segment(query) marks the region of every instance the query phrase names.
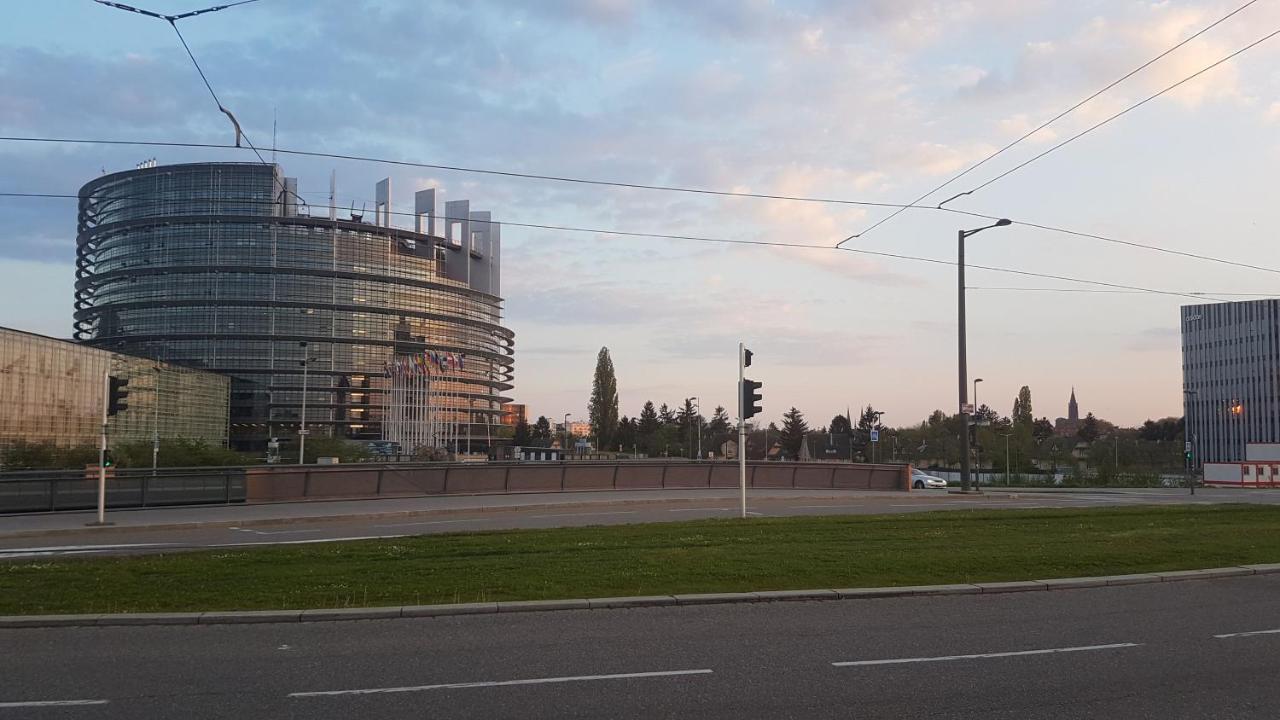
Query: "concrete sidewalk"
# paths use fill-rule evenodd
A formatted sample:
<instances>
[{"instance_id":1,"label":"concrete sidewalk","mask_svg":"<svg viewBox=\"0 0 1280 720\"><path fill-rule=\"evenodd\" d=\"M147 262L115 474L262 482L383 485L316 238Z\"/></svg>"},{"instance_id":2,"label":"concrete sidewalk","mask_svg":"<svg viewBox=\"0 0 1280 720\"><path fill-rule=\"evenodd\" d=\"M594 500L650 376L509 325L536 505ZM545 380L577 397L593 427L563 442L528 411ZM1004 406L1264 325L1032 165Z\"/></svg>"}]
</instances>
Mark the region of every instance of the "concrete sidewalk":
<instances>
[{"instance_id":1,"label":"concrete sidewalk","mask_svg":"<svg viewBox=\"0 0 1280 720\"><path fill-rule=\"evenodd\" d=\"M688 503L739 498L737 489L658 490L557 492L458 496L424 496L393 498L147 508L107 510L108 527L90 527L85 525L96 518L94 511L82 511L0 516L0 538L35 536L73 532L106 533L117 530L162 529L269 525L346 519L403 517L439 513L518 511L542 507L570 507L588 505L628 503ZM777 498L847 499L885 496L887 491L839 490L754 489L749 493L752 500Z\"/></svg>"}]
</instances>

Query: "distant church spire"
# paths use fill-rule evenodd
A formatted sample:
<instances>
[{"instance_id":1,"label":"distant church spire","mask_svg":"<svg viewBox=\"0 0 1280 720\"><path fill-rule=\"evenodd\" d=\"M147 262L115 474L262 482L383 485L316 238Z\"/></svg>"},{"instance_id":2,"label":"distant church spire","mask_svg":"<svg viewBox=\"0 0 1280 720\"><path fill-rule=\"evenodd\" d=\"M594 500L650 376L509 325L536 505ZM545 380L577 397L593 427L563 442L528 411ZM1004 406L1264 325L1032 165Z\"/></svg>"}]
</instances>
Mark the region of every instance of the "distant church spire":
<instances>
[{"instance_id":1,"label":"distant church spire","mask_svg":"<svg viewBox=\"0 0 1280 720\"><path fill-rule=\"evenodd\" d=\"M1079 421L1079 413L1078 406L1074 390L1074 387L1072 387L1068 408L1068 421Z\"/></svg>"}]
</instances>

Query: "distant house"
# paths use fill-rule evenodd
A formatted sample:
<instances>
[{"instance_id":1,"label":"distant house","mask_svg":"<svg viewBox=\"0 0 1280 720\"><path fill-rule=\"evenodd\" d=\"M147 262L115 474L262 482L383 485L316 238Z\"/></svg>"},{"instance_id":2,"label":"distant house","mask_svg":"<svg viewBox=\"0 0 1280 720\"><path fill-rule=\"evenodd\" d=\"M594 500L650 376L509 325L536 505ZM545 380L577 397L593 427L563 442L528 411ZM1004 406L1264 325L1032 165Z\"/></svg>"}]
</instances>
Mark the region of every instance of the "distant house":
<instances>
[{"instance_id":1,"label":"distant house","mask_svg":"<svg viewBox=\"0 0 1280 720\"><path fill-rule=\"evenodd\" d=\"M737 460L737 441L733 440L729 440L721 444L719 451L720 456L728 460Z\"/></svg>"},{"instance_id":2,"label":"distant house","mask_svg":"<svg viewBox=\"0 0 1280 720\"><path fill-rule=\"evenodd\" d=\"M852 456L852 447L850 435L844 434L820 433L810 433L805 435L800 452L800 461L850 461Z\"/></svg>"}]
</instances>

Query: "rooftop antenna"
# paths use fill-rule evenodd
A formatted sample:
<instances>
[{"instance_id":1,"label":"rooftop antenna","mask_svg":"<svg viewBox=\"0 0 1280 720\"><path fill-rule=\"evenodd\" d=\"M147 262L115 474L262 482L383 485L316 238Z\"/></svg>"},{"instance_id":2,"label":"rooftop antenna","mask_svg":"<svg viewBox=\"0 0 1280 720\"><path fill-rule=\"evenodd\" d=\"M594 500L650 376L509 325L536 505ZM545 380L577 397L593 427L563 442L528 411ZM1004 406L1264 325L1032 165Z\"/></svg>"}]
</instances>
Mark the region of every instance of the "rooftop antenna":
<instances>
[{"instance_id":1,"label":"rooftop antenna","mask_svg":"<svg viewBox=\"0 0 1280 720\"><path fill-rule=\"evenodd\" d=\"M331 169L330 187L329 194L329 218L331 221L336 220L336 169Z\"/></svg>"},{"instance_id":2,"label":"rooftop antenna","mask_svg":"<svg viewBox=\"0 0 1280 720\"><path fill-rule=\"evenodd\" d=\"M276 163L277 130L277 108L273 105L273 117L272 140L272 164Z\"/></svg>"}]
</instances>

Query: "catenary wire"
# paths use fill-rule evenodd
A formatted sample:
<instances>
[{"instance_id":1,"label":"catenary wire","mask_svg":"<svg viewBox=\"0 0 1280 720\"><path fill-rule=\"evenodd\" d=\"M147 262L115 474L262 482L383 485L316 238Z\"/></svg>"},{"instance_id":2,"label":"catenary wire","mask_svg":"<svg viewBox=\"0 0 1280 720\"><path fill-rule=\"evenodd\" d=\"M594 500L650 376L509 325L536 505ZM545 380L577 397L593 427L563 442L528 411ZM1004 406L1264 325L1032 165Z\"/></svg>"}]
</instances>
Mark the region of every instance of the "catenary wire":
<instances>
[{"instance_id":1,"label":"catenary wire","mask_svg":"<svg viewBox=\"0 0 1280 720\"><path fill-rule=\"evenodd\" d=\"M437 220L448 222L465 220L470 222L536 229L618 236L725 244L825 250L838 250L862 255L949 266L957 266L957 261L847 247L837 248L828 244L805 244L768 241L642 232L535 223L525 223L506 220L481 220L443 216L436 216ZM1205 297L1186 293L1119 284L1073 277L1040 273L1024 270L966 263L967 268L1092 285L1172 296L1186 297L1201 300ZM0 192L0 197L64 199L79 199L79 195L71 194ZM236 200L238 204L254 203L275 204L275 201L258 201ZM148 199L147 196L117 196L112 199ZM417 214L390 210L392 215L413 216ZM342 209L335 206L315 205L313 209ZM194 200L210 201L210 198L190 198ZM326 218L311 218L319 221Z\"/></svg>"},{"instance_id":2,"label":"catenary wire","mask_svg":"<svg viewBox=\"0 0 1280 720\"><path fill-rule=\"evenodd\" d=\"M1125 74L1002 147L978 161L912 201L911 205L917 204L1009 150L1128 79L1259 1L1250 0ZM861 231L842 240L841 244L850 240L862 237L878 227L886 223L908 208L900 208Z\"/></svg>"},{"instance_id":3,"label":"catenary wire","mask_svg":"<svg viewBox=\"0 0 1280 720\"><path fill-rule=\"evenodd\" d=\"M1247 51L1280 34L1280 28L1238 49L1209 65L1097 123L1003 172L960 195L971 195L1049 155L1059 149L1121 117L1126 114L1171 91Z\"/></svg>"},{"instance_id":4,"label":"catenary wire","mask_svg":"<svg viewBox=\"0 0 1280 720\"><path fill-rule=\"evenodd\" d=\"M1012 224L1052 232L1078 237L1093 239L1109 243L1202 261L1276 274L1280 274L1280 269L1197 253L1130 241L1097 234L1080 231L1023 220L1008 218ZM1000 216L977 212L957 210L952 208L936 208L946 212L956 212L962 215L990 220L1000 220Z\"/></svg>"},{"instance_id":5,"label":"catenary wire","mask_svg":"<svg viewBox=\"0 0 1280 720\"><path fill-rule=\"evenodd\" d=\"M294 156L353 161L407 167L566 183L725 197L734 197L828 204L894 208L911 207L897 203L744 192L682 186L658 185L603 180L439 164L317 151L275 148L274 152ZM25 136L0 136L0 141L57 144L81 144L233 150L243 149L231 144L211 143L75 138L60 138ZM938 210L932 206L915 206L921 209Z\"/></svg>"},{"instance_id":6,"label":"catenary wire","mask_svg":"<svg viewBox=\"0 0 1280 720\"><path fill-rule=\"evenodd\" d=\"M569 178L565 181L590 184L698 193L712 195L760 198L821 203L866 204L906 209L915 208L996 221L1000 216L955 208L924 205L901 205L890 203L873 203L850 200L826 199L798 196L774 196L705 189L683 188ZM0 136L0 141L27 142L53 144L91 144L237 150L237 146L224 144L165 141L138 141L103 139L32 137L28 136ZM280 153L385 164L535 179L546 178L556 180L555 176L546 176L378 158L341 155L312 151L277 149ZM1016 223L1043 230L1078 236L1202 260L1269 272L1280 272L1274 269L1199 254L1180 251L1025 221L1012 220ZM56 197L76 197L72 195L52 195ZM9 196L22 196L22 193L10 193ZM37 197L46 195L36 193L29 195Z\"/></svg>"},{"instance_id":7,"label":"catenary wire","mask_svg":"<svg viewBox=\"0 0 1280 720\"><path fill-rule=\"evenodd\" d=\"M1041 292L1082 293L1115 294L1143 294L1141 291L1097 288L1062 288L1040 287L998 286L966 286L966 290L981 291L1008 291ZM1187 295L1202 296L1273 298L1280 297L1278 293L1249 293L1205 291L1180 291Z\"/></svg>"},{"instance_id":8,"label":"catenary wire","mask_svg":"<svg viewBox=\"0 0 1280 720\"><path fill-rule=\"evenodd\" d=\"M266 164L265 159L242 128L236 117L222 103L177 25L178 20L192 17L258 1L259 0L245 0L175 15L166 15L107 0L95 0L99 4L167 21L179 39L183 47L219 110L229 118L235 130L237 142L235 146L239 147L239 140L242 136L262 164Z\"/></svg>"}]
</instances>

